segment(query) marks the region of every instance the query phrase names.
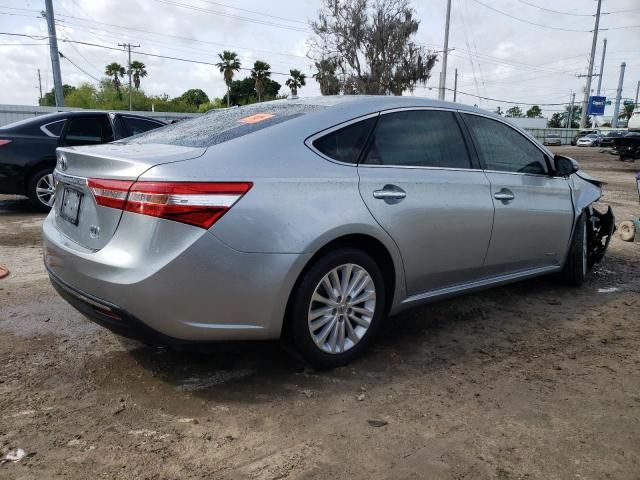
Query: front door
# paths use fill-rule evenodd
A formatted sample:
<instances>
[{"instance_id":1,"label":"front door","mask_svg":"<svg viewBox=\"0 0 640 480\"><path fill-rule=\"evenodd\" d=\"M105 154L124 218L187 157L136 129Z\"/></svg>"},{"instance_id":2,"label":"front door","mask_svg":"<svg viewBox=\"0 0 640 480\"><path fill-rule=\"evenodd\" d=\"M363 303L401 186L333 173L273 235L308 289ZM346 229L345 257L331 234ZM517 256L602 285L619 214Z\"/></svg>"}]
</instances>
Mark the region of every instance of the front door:
<instances>
[{"instance_id":1,"label":"front door","mask_svg":"<svg viewBox=\"0 0 640 480\"><path fill-rule=\"evenodd\" d=\"M413 295L482 278L482 265L489 244L494 210L488 181L483 171L473 167L455 114L449 111L418 109L381 113L369 147L358 169L360 180L360 194L374 217L396 242L404 261L408 294Z\"/></svg>"},{"instance_id":2,"label":"front door","mask_svg":"<svg viewBox=\"0 0 640 480\"><path fill-rule=\"evenodd\" d=\"M464 119L468 126L477 151L491 185L491 194L495 209L493 232L485 264L488 273L496 275L535 268L557 266L561 264L566 255L573 223L573 209L570 187L567 178L551 176L549 172L550 164L545 153L529 139L507 124L480 115L464 114Z\"/></svg>"}]
</instances>

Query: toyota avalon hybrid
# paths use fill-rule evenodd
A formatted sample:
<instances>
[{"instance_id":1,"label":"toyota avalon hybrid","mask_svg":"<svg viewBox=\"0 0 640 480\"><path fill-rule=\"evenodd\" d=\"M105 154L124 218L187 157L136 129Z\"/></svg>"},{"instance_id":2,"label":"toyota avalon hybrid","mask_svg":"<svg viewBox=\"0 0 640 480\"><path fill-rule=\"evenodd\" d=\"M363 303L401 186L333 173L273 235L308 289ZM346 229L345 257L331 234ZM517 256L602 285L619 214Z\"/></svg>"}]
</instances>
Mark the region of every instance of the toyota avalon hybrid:
<instances>
[{"instance_id":1,"label":"toyota avalon hybrid","mask_svg":"<svg viewBox=\"0 0 640 480\"><path fill-rule=\"evenodd\" d=\"M371 342L385 317L425 302L545 274L558 273L570 284L581 285L593 264L602 259L614 227L611 209L601 213L591 205L601 197L601 184L587 176L571 158L555 156L526 133L496 115L472 107L411 97L335 97L275 101L210 112L204 116L106 145L57 149L55 205L44 223L44 260L54 286L77 310L116 333L155 344L182 345L233 340L284 339L314 368L329 368L345 364L360 355Z\"/></svg>"}]
</instances>

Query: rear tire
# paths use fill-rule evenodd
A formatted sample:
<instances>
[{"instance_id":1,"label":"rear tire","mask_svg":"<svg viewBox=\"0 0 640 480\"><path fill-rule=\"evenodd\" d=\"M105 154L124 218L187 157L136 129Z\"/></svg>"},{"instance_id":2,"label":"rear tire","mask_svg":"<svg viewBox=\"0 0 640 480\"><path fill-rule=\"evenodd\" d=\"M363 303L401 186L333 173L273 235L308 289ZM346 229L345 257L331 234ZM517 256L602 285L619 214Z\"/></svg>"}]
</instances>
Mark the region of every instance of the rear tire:
<instances>
[{"instance_id":1,"label":"rear tire","mask_svg":"<svg viewBox=\"0 0 640 480\"><path fill-rule=\"evenodd\" d=\"M368 347L380 326L385 310L385 287L381 270L373 259L363 251L348 246L334 251L318 259L312 267L305 272L298 282L288 320L291 333L291 339L296 350L304 360L314 368L319 370L335 368L349 363L361 355Z\"/></svg>"},{"instance_id":2,"label":"rear tire","mask_svg":"<svg viewBox=\"0 0 640 480\"><path fill-rule=\"evenodd\" d=\"M27 184L27 194L33 205L39 210L47 213L51 208L55 199L55 187L52 169L42 169L34 173Z\"/></svg>"},{"instance_id":3,"label":"rear tire","mask_svg":"<svg viewBox=\"0 0 640 480\"><path fill-rule=\"evenodd\" d=\"M582 213L577 221L571 244L562 273L564 280L569 284L575 286L581 286L585 281L589 268L587 255L588 251L586 215Z\"/></svg>"}]
</instances>

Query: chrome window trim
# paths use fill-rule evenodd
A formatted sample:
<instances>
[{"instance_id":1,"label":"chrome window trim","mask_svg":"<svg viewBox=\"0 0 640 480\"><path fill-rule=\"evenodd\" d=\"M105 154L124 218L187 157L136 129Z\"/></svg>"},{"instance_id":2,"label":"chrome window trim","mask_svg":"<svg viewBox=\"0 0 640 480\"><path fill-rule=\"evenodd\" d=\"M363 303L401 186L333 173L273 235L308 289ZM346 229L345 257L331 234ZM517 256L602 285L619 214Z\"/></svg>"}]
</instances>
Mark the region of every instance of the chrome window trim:
<instances>
[{"instance_id":1,"label":"chrome window trim","mask_svg":"<svg viewBox=\"0 0 640 480\"><path fill-rule=\"evenodd\" d=\"M39 127L42 132L49 137L55 138L59 138L61 136L57 135L56 135L49 131L47 127L56 123L65 122L66 122L66 119L60 119L62 120L58 120L42 125Z\"/></svg>"}]
</instances>

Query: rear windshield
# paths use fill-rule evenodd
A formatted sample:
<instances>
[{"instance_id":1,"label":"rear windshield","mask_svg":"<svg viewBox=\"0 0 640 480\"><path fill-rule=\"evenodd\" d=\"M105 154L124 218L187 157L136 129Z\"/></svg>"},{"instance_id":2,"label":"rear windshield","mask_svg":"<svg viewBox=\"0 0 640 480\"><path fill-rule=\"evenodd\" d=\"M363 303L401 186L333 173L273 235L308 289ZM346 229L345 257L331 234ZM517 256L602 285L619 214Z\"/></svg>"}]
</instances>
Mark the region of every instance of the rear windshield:
<instances>
[{"instance_id":1,"label":"rear windshield","mask_svg":"<svg viewBox=\"0 0 640 480\"><path fill-rule=\"evenodd\" d=\"M295 118L327 107L301 103L289 103L285 101L276 101L226 109L213 110L199 117L179 122L165 127L128 138L117 143L129 143L144 144L157 143L199 148L211 146L231 140Z\"/></svg>"}]
</instances>

